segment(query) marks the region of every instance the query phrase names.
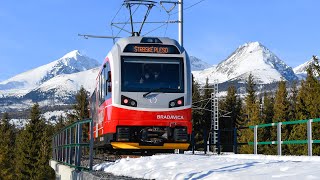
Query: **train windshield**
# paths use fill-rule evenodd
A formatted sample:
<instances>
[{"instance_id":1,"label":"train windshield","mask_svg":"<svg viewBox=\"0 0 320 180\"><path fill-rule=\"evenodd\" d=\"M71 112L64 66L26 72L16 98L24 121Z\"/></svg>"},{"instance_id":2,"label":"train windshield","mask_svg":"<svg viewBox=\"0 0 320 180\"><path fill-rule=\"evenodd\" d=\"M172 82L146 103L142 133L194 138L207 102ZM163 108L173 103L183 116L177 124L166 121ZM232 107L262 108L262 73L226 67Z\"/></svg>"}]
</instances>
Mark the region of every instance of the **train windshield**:
<instances>
[{"instance_id":1,"label":"train windshield","mask_svg":"<svg viewBox=\"0 0 320 180\"><path fill-rule=\"evenodd\" d=\"M171 58L137 57L122 57L121 68L121 90L124 92L145 92L152 91L158 89L162 90L157 92L171 93L180 93L184 92L184 82L183 63L182 58Z\"/></svg>"}]
</instances>

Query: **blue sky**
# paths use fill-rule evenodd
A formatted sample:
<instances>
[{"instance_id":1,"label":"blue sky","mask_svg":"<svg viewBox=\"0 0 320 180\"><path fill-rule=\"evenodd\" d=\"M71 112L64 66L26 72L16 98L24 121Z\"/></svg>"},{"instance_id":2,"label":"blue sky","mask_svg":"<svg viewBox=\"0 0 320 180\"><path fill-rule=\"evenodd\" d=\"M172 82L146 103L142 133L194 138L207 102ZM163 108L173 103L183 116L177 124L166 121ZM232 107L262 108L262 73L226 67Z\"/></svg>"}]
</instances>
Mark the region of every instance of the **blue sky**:
<instances>
[{"instance_id":1,"label":"blue sky","mask_svg":"<svg viewBox=\"0 0 320 180\"><path fill-rule=\"evenodd\" d=\"M196 56L212 64L217 64L233 52L238 46L250 41L259 41L271 50L289 65L294 67L310 59L312 55L319 55L320 45L319 0L207 0L185 11L185 34L184 45L190 55ZM112 35L110 23L122 4L123 0L98 0L92 1L86 0L48 0L44 1L36 0L20 1L0 0L0 80L4 80L17 74L48 63L54 61L70 51L77 49L83 53L100 61L101 63L113 44L111 40L101 39L90 39L86 40L76 35L82 33L101 35ZM154 36L167 36L177 39L177 24L166 26L150 34ZM150 20L166 20L169 16L159 7L155 7L151 13ZM127 11L122 7L116 21L125 21L128 16ZM200 0L184 0L185 8ZM155 26L146 25L146 32ZM177 15L171 15L171 19L176 19ZM121 37L129 34L121 33ZM136 15L140 15L139 10Z\"/></svg>"}]
</instances>

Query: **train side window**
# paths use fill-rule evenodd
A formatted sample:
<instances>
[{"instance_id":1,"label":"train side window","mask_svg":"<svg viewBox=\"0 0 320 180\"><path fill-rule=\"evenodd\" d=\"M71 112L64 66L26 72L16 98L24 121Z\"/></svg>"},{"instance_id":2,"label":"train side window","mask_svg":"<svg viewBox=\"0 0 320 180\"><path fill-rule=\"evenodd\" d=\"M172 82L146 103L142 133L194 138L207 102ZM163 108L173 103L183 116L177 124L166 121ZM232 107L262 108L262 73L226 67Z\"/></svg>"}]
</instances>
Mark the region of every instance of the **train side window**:
<instances>
[{"instance_id":1,"label":"train side window","mask_svg":"<svg viewBox=\"0 0 320 180\"><path fill-rule=\"evenodd\" d=\"M105 69L103 68L99 77L100 77L100 93L99 95L100 103L101 105L104 101L105 91L105 84L104 71Z\"/></svg>"},{"instance_id":2,"label":"train side window","mask_svg":"<svg viewBox=\"0 0 320 180\"><path fill-rule=\"evenodd\" d=\"M108 62L107 64L107 84L106 82L107 86L106 84L107 90L109 92L113 91L112 90L112 81L110 64Z\"/></svg>"},{"instance_id":3,"label":"train side window","mask_svg":"<svg viewBox=\"0 0 320 180\"><path fill-rule=\"evenodd\" d=\"M107 87L109 93L110 92L111 92L112 87L111 76L111 71L108 71L108 76L107 85L108 89Z\"/></svg>"},{"instance_id":4,"label":"train side window","mask_svg":"<svg viewBox=\"0 0 320 180\"><path fill-rule=\"evenodd\" d=\"M90 102L90 113L91 117L95 123L97 121L96 114L97 116L96 107L96 94L97 90L96 88L92 94Z\"/></svg>"},{"instance_id":5,"label":"train side window","mask_svg":"<svg viewBox=\"0 0 320 180\"><path fill-rule=\"evenodd\" d=\"M96 104L100 105L99 102L100 102L101 90L101 84L100 86L101 82L101 78L99 74L97 81L98 79L97 83L97 87L96 90L97 88L96 95L96 99L98 103Z\"/></svg>"},{"instance_id":6,"label":"train side window","mask_svg":"<svg viewBox=\"0 0 320 180\"><path fill-rule=\"evenodd\" d=\"M109 91L108 90L108 80L109 82L108 78L109 64L109 62L105 62L107 63L103 66L106 67L104 69L104 73L105 83L104 81L105 85L104 83L105 92L106 97L107 96Z\"/></svg>"}]
</instances>

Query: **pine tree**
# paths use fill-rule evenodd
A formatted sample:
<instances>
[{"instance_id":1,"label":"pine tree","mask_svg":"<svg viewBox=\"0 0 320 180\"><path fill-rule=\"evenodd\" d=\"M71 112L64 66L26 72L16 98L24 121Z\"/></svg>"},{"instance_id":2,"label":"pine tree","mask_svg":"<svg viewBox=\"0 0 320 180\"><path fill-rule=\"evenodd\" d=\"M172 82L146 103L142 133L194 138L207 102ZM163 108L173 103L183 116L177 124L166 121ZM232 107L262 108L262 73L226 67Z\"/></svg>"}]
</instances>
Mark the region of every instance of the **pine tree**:
<instances>
[{"instance_id":1,"label":"pine tree","mask_svg":"<svg viewBox=\"0 0 320 180\"><path fill-rule=\"evenodd\" d=\"M313 62L311 66L312 70L314 70L313 73L313 75L320 76L320 69L319 58L316 56L314 55L312 56Z\"/></svg>"},{"instance_id":2,"label":"pine tree","mask_svg":"<svg viewBox=\"0 0 320 180\"><path fill-rule=\"evenodd\" d=\"M289 107L289 119L292 120L296 120L297 118L297 98L298 94L297 81L292 82L291 93L289 97L290 106Z\"/></svg>"},{"instance_id":3,"label":"pine tree","mask_svg":"<svg viewBox=\"0 0 320 180\"><path fill-rule=\"evenodd\" d=\"M259 102L257 101L256 92L256 85L254 81L254 78L252 74L250 74L246 83L247 83L246 90L247 90L247 94L245 98L245 104L244 111L246 114L247 118L242 122L241 126L251 126L255 125L260 124L260 115ZM247 130L242 130L240 134L239 135L239 141L242 142L253 142L253 130L251 129L245 129ZM251 146L243 146L239 149L241 153L250 153L250 155L253 151L253 147Z\"/></svg>"},{"instance_id":4,"label":"pine tree","mask_svg":"<svg viewBox=\"0 0 320 180\"><path fill-rule=\"evenodd\" d=\"M219 129L225 129L228 131L222 132L221 133L221 142L224 144L233 144L233 131L229 131L239 126L241 118L241 108L242 104L240 98L237 98L235 86L230 86L227 91L227 95L224 101L221 101L219 108L221 112L225 113L226 115L219 118ZM227 146L223 147L224 151L233 151L233 147L231 146Z\"/></svg>"},{"instance_id":5,"label":"pine tree","mask_svg":"<svg viewBox=\"0 0 320 180\"><path fill-rule=\"evenodd\" d=\"M290 119L288 118L289 112L289 102L287 98L288 94L286 88L286 82L284 81L280 81L278 85L278 89L276 93L275 99L274 112L274 122L282 122L287 121Z\"/></svg>"},{"instance_id":6,"label":"pine tree","mask_svg":"<svg viewBox=\"0 0 320 180\"><path fill-rule=\"evenodd\" d=\"M65 127L65 120L63 116L61 114L58 119L57 123L54 128L55 128L55 131L58 131Z\"/></svg>"},{"instance_id":7,"label":"pine tree","mask_svg":"<svg viewBox=\"0 0 320 180\"><path fill-rule=\"evenodd\" d=\"M263 105L264 108L263 109L262 124L267 124L272 123L272 122L274 115L274 98L270 93L264 92ZM275 135L271 135L276 133L275 130L275 128L271 127L264 127L266 128L261 128L260 132L258 135L259 141L273 141L275 140L271 138L277 136ZM261 145L261 148L259 146L259 150L261 149L261 153L271 155L271 154L275 154L277 153L276 148L274 145Z\"/></svg>"},{"instance_id":8,"label":"pine tree","mask_svg":"<svg viewBox=\"0 0 320 180\"><path fill-rule=\"evenodd\" d=\"M15 179L14 166L15 166L14 161L14 156L15 136L15 126L11 125L9 121L10 119L8 115L8 113L4 113L0 124L0 179L9 179L7 180Z\"/></svg>"},{"instance_id":9,"label":"pine tree","mask_svg":"<svg viewBox=\"0 0 320 180\"><path fill-rule=\"evenodd\" d=\"M81 86L80 90L79 91L76 95L76 103L74 107L74 108L76 112L75 114L78 119L78 120L82 120L88 118L89 118L89 114L88 105L89 104L88 99L88 92Z\"/></svg>"},{"instance_id":10,"label":"pine tree","mask_svg":"<svg viewBox=\"0 0 320 180\"><path fill-rule=\"evenodd\" d=\"M88 92L81 86L80 90L77 93L75 97L76 102L73 106L74 110L74 112L70 113L67 114L67 121L65 124L66 126L71 124L77 121L83 120L89 118L89 112L88 107L89 103L88 98Z\"/></svg>"},{"instance_id":11,"label":"pine tree","mask_svg":"<svg viewBox=\"0 0 320 180\"><path fill-rule=\"evenodd\" d=\"M303 119L320 118L320 96L319 98L320 90L320 83L316 76L316 73L319 65L314 64L308 68L307 72L307 76L306 80L301 82L301 87L298 94L297 99L298 99L297 106L297 119ZM307 135L306 124L299 124L294 126L292 131L290 135L290 139L299 140L307 140ZM290 150L291 154L303 155L307 155L307 145L291 145ZM320 128L319 123L313 123L313 139L320 139L320 132L316 130ZM320 149L319 145L315 144L313 146L313 155L320 155Z\"/></svg>"},{"instance_id":12,"label":"pine tree","mask_svg":"<svg viewBox=\"0 0 320 180\"><path fill-rule=\"evenodd\" d=\"M52 151L51 142L52 144L52 137L54 133L54 128L52 125L48 125L46 124L44 128L43 134L41 139L40 142L40 158L38 159L39 173L37 176L38 178L36 179L44 179L42 178L51 179L55 179L55 173L53 169L49 166L49 160L51 159Z\"/></svg>"},{"instance_id":13,"label":"pine tree","mask_svg":"<svg viewBox=\"0 0 320 180\"><path fill-rule=\"evenodd\" d=\"M245 99L246 104L248 108L248 110L250 110L249 106L256 103L256 85L254 81L254 78L252 74L251 73L248 77L248 79L246 82L247 85L246 88L247 95Z\"/></svg>"},{"instance_id":14,"label":"pine tree","mask_svg":"<svg viewBox=\"0 0 320 180\"><path fill-rule=\"evenodd\" d=\"M278 85L278 89L276 92L274 108L274 116L273 121L276 122L282 122L289 121L289 106L290 106L288 98L288 93L286 89L286 82L284 81L280 81ZM282 125L282 130L281 137L282 135L282 140L288 140L292 129L292 126L290 125ZM283 146L282 149L283 154L287 154L289 152L288 147L289 146ZM276 139L276 137L272 137L275 139Z\"/></svg>"},{"instance_id":15,"label":"pine tree","mask_svg":"<svg viewBox=\"0 0 320 180\"><path fill-rule=\"evenodd\" d=\"M200 91L200 87L198 83L197 82L193 82L193 97L192 95L193 101L193 126L195 134L196 148L198 150L203 150L204 146L204 141L207 141L209 137L209 134L211 130L211 98L212 90L209 85L207 77L205 86L203 87L204 91L205 92L201 95Z\"/></svg>"},{"instance_id":16,"label":"pine tree","mask_svg":"<svg viewBox=\"0 0 320 180\"><path fill-rule=\"evenodd\" d=\"M44 150L48 150L48 154L50 152L48 148L44 148L43 139L47 137L46 130L46 125L44 119L41 118L39 106L40 105L36 104L31 108L30 118L29 122L19 135L17 139L16 154L17 154L16 165L16 172L18 179L29 179L33 180L44 179L48 179L48 174L50 180L52 173L47 174L48 172L43 170L48 169L44 166L48 166L48 158L45 163L44 163L43 159L48 157L44 157ZM46 144L46 146L50 147L50 144Z\"/></svg>"},{"instance_id":17,"label":"pine tree","mask_svg":"<svg viewBox=\"0 0 320 180\"><path fill-rule=\"evenodd\" d=\"M202 99L206 100L201 102L203 103L202 107L204 107L202 119L203 122L202 127L205 132L204 133L207 139L205 141L209 140L208 139L211 128L211 109L212 111L211 104L211 98L213 90L210 87L208 78L206 78L206 83L204 87L204 93Z\"/></svg>"},{"instance_id":18,"label":"pine tree","mask_svg":"<svg viewBox=\"0 0 320 180\"><path fill-rule=\"evenodd\" d=\"M202 128L204 123L202 122L203 118L202 119L203 114L203 110L198 108L201 106L201 96L199 90L200 86L197 82L193 81L193 90L192 97L193 107L192 114L193 130L195 135L195 139L196 149L202 148L203 146L203 128Z\"/></svg>"}]
</instances>

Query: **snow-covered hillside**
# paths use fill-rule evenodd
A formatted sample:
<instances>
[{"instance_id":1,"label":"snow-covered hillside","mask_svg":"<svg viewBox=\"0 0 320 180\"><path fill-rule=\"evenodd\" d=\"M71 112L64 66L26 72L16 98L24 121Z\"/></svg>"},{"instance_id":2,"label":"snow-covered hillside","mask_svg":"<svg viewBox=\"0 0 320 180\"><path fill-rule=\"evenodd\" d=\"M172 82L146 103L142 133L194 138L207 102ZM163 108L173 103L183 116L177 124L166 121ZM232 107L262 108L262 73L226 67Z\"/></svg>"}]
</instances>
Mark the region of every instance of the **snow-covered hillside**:
<instances>
[{"instance_id":1,"label":"snow-covered hillside","mask_svg":"<svg viewBox=\"0 0 320 180\"><path fill-rule=\"evenodd\" d=\"M313 58L308 61L298 66L293 69L295 73L299 78L300 79L305 79L307 75L307 70L314 62Z\"/></svg>"},{"instance_id":2,"label":"snow-covered hillside","mask_svg":"<svg viewBox=\"0 0 320 180\"><path fill-rule=\"evenodd\" d=\"M243 180L252 179L256 180L269 179L293 180L294 179L320 179L320 172L319 168L320 164L320 158L316 156L311 157L303 156L275 156L235 154L237 155L211 155L173 154L168 155L155 155L150 157L132 158L122 159L115 162L107 162L94 167L95 170L101 170L119 176L126 176L138 178L165 180L207 179L205 180L225 179L232 180L236 179Z\"/></svg>"},{"instance_id":3,"label":"snow-covered hillside","mask_svg":"<svg viewBox=\"0 0 320 180\"><path fill-rule=\"evenodd\" d=\"M98 74L99 70L99 67L95 68L80 72L71 74L65 74L57 76L49 80L37 87L34 91L38 91L45 92L53 90L60 95L64 95L65 93L72 92L77 92L80 88L82 86L88 91L91 93L94 89L95 84L94 83Z\"/></svg>"},{"instance_id":4,"label":"snow-covered hillside","mask_svg":"<svg viewBox=\"0 0 320 180\"><path fill-rule=\"evenodd\" d=\"M59 75L76 73L94 68L100 64L95 60L88 57L80 54L79 50L75 50L68 53L61 58L48 64L39 67L17 75L11 78L0 83L0 93L3 96L22 96L37 88L39 86L53 78Z\"/></svg>"},{"instance_id":5,"label":"snow-covered hillside","mask_svg":"<svg viewBox=\"0 0 320 180\"><path fill-rule=\"evenodd\" d=\"M191 70L194 71L200 71L211 67L212 66L208 63L194 56L190 56L191 66Z\"/></svg>"},{"instance_id":6,"label":"snow-covered hillside","mask_svg":"<svg viewBox=\"0 0 320 180\"><path fill-rule=\"evenodd\" d=\"M73 103L75 95L82 85L90 94L94 89L95 83L94 83L99 71L99 67L76 73L70 74L66 74L57 76L47 81L31 91L23 97L37 102L41 105L63 105Z\"/></svg>"},{"instance_id":7,"label":"snow-covered hillside","mask_svg":"<svg viewBox=\"0 0 320 180\"><path fill-rule=\"evenodd\" d=\"M290 81L298 79L297 78L292 69L281 60L273 53L259 42L250 42L252 43L247 43L241 46L235 51L225 60L220 63L215 67L209 68L202 71L198 73L195 73L195 77L198 82L204 83L206 78L209 77L209 83L213 83L215 79L219 82L234 81L242 81L246 80L250 73L253 75L257 83L262 84L266 84L276 82L282 80L286 80Z\"/></svg>"},{"instance_id":8,"label":"snow-covered hillside","mask_svg":"<svg viewBox=\"0 0 320 180\"><path fill-rule=\"evenodd\" d=\"M17 75L7 80L0 83L0 112L9 111L23 110L31 107L31 105L37 102L41 107L62 105L66 105L74 103L74 97L76 93L80 88L82 86L91 93L93 91L95 79L98 73L100 63L93 59L83 55L77 50L75 50L65 55L61 58L48 64L39 67Z\"/></svg>"}]
</instances>

